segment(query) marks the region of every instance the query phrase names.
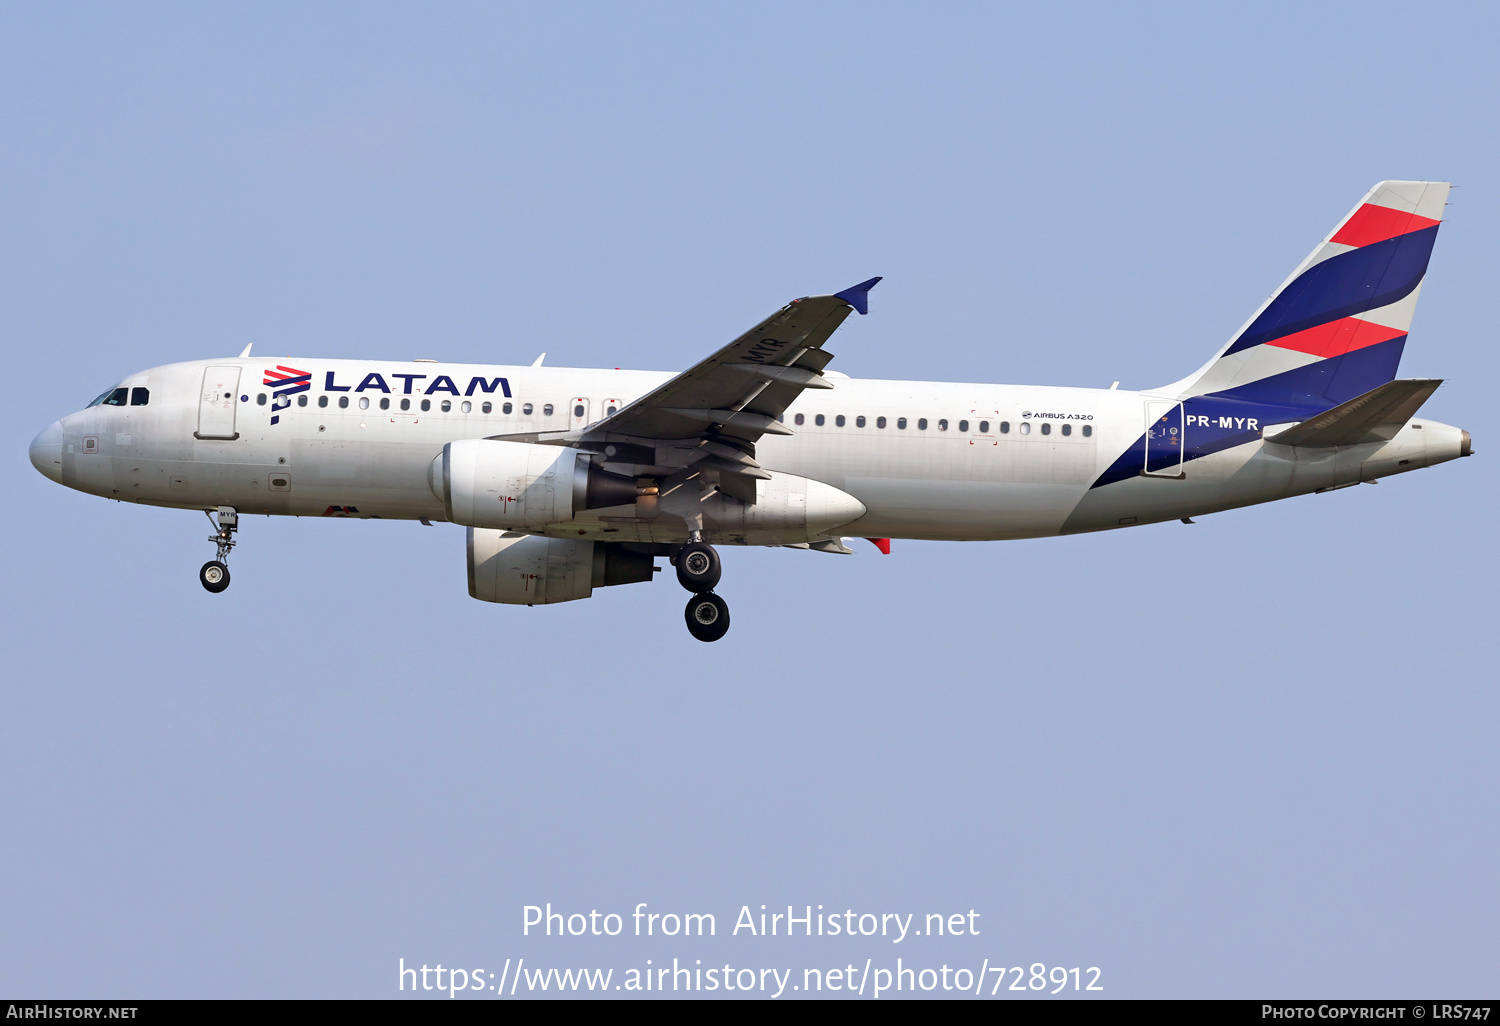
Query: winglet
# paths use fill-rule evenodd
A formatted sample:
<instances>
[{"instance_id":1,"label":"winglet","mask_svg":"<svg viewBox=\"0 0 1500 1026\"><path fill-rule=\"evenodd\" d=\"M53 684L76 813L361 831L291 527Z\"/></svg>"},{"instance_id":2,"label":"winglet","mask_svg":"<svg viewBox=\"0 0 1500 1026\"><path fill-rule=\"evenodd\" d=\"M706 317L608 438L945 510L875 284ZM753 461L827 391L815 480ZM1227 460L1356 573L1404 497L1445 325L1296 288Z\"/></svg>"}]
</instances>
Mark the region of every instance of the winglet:
<instances>
[{"instance_id":1,"label":"winglet","mask_svg":"<svg viewBox=\"0 0 1500 1026\"><path fill-rule=\"evenodd\" d=\"M877 276L841 292L835 293L835 297L842 299L851 305L862 315L868 314L868 293L883 277Z\"/></svg>"}]
</instances>

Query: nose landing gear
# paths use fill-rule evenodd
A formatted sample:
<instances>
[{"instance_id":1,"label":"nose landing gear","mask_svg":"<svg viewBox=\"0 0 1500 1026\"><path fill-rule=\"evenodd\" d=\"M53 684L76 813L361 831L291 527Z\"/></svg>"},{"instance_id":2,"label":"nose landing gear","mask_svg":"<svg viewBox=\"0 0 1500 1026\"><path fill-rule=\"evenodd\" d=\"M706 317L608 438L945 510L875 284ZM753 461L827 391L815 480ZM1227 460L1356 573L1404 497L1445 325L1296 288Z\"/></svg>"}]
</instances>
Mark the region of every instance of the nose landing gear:
<instances>
[{"instance_id":1,"label":"nose landing gear","mask_svg":"<svg viewBox=\"0 0 1500 1026\"><path fill-rule=\"evenodd\" d=\"M237 531L237 511L231 507L222 506L217 508L217 522L212 514L205 511L216 533L207 539L217 545L216 558L200 567L200 582L207 591L217 594L229 587L230 575L226 563L229 554L236 543L234 535Z\"/></svg>"},{"instance_id":2,"label":"nose landing gear","mask_svg":"<svg viewBox=\"0 0 1500 1026\"><path fill-rule=\"evenodd\" d=\"M726 634L730 624L728 604L711 590L719 583L722 573L721 561L715 549L701 540L701 535L694 531L688 544L679 550L674 560L679 583L693 594L686 607L684 615L689 632L695 639L706 642L718 641Z\"/></svg>"}]
</instances>

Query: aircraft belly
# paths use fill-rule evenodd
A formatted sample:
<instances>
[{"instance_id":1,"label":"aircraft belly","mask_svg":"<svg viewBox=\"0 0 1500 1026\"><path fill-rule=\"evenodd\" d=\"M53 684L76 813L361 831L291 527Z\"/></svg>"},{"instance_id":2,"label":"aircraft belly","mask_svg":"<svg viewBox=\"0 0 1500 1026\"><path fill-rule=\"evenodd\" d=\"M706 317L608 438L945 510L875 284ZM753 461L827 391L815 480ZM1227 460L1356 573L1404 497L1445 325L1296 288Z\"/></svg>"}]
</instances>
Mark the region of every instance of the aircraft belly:
<instances>
[{"instance_id":1,"label":"aircraft belly","mask_svg":"<svg viewBox=\"0 0 1500 1026\"><path fill-rule=\"evenodd\" d=\"M885 477L848 477L842 487L865 503L870 512L850 528L871 536L947 540L991 540L1046 536L1058 533L1085 488L1079 485L978 481L962 481Z\"/></svg>"},{"instance_id":2,"label":"aircraft belly","mask_svg":"<svg viewBox=\"0 0 1500 1026\"><path fill-rule=\"evenodd\" d=\"M971 439L960 434L938 438L914 433L906 436L842 437L836 441L816 439L806 446L784 445L769 466L826 482L852 494L867 506L867 516L845 528L844 533L883 537L941 540L997 540L1057 535L1099 471L1097 443L1076 436L1063 443L1014 435Z\"/></svg>"},{"instance_id":3,"label":"aircraft belly","mask_svg":"<svg viewBox=\"0 0 1500 1026\"><path fill-rule=\"evenodd\" d=\"M1201 515L1307 493L1348 481L1358 481L1359 455L1330 449L1297 453L1285 459L1266 453L1260 440L1185 462L1182 479L1138 476L1089 490L1062 528L1061 534L1094 531Z\"/></svg>"}]
</instances>

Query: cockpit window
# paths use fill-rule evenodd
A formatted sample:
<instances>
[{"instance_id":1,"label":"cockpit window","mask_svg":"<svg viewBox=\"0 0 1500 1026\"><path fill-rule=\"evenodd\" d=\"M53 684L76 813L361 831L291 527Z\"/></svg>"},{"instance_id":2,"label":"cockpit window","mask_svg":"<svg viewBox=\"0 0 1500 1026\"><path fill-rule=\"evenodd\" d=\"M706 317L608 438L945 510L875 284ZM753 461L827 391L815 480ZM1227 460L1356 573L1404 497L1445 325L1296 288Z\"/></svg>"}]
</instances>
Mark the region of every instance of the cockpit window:
<instances>
[{"instance_id":1,"label":"cockpit window","mask_svg":"<svg viewBox=\"0 0 1500 1026\"><path fill-rule=\"evenodd\" d=\"M121 387L106 391L89 404L89 408L100 405L123 406L127 405L128 401L129 389ZM139 393L145 394L146 389L137 389ZM144 405L144 398L140 404Z\"/></svg>"},{"instance_id":2,"label":"cockpit window","mask_svg":"<svg viewBox=\"0 0 1500 1026\"><path fill-rule=\"evenodd\" d=\"M144 406L149 404L149 389L142 387L134 387L131 391L131 396L130 405L135 406Z\"/></svg>"}]
</instances>

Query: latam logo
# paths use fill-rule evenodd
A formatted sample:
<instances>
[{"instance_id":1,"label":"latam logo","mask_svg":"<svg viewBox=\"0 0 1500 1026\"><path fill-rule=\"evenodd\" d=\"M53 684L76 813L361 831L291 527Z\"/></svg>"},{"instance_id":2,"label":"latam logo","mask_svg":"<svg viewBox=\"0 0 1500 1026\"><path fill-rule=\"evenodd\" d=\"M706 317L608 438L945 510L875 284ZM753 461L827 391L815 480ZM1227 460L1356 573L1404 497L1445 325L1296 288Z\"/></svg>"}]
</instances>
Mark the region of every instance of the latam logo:
<instances>
[{"instance_id":1,"label":"latam logo","mask_svg":"<svg viewBox=\"0 0 1500 1026\"><path fill-rule=\"evenodd\" d=\"M400 394L408 395L417 394L429 395L446 392L455 396L473 396L477 390L491 394L498 388L504 397L511 398L512 393L507 379L503 377L487 378L480 376L471 377L466 389L461 393L457 385L449 375L439 374L424 387L413 383L429 378L427 374L403 373L393 373L389 377L402 380L403 384ZM323 390L330 392L362 392L371 390L389 394L394 390L381 374L373 372L365 375L357 386L340 385L335 382L336 371L327 371Z\"/></svg>"},{"instance_id":2,"label":"latam logo","mask_svg":"<svg viewBox=\"0 0 1500 1026\"><path fill-rule=\"evenodd\" d=\"M269 369L264 372L263 385L274 386L272 410L270 421L272 425L279 423L279 412L291 406L291 395L310 390L311 372L279 365L274 369Z\"/></svg>"},{"instance_id":3,"label":"latam logo","mask_svg":"<svg viewBox=\"0 0 1500 1026\"><path fill-rule=\"evenodd\" d=\"M439 374L424 386L415 383L427 379L429 374L397 373L389 376L403 383L400 395L447 393L457 396L472 396L479 392L493 395L497 390L507 399L513 395L507 378L472 376L463 392L450 375ZM279 423L279 413L291 406L291 396L310 390L312 372L280 365L265 371L262 384L274 388L270 422L273 426ZM376 391L390 395L394 390L382 374L375 372L367 373L357 386L336 384L336 371L328 371L325 376L324 391L334 393Z\"/></svg>"}]
</instances>

